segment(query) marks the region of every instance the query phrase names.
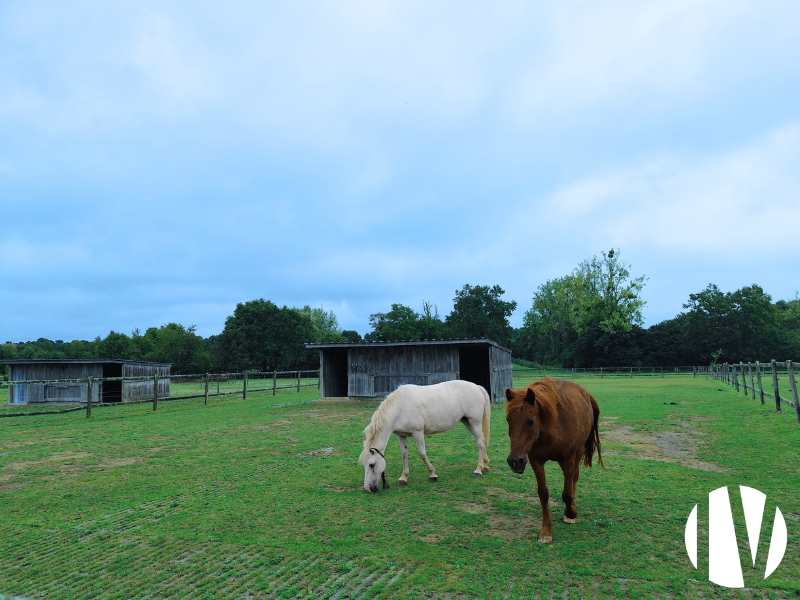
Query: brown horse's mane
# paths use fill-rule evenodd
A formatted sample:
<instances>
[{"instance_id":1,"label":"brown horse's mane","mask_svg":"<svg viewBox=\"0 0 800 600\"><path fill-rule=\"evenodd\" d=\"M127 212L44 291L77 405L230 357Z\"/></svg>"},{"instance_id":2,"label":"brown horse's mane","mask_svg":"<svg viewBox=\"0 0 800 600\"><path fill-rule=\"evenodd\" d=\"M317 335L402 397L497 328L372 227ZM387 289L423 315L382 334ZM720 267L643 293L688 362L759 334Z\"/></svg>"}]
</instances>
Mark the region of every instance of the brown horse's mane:
<instances>
[{"instance_id":1,"label":"brown horse's mane","mask_svg":"<svg viewBox=\"0 0 800 600\"><path fill-rule=\"evenodd\" d=\"M548 421L557 415L560 404L559 397L556 387L558 383L556 380L549 377L544 378L529 385L526 389L532 389L539 409L540 418L544 422ZM505 408L506 414L509 415L522 409L527 392L516 394L512 400L507 401Z\"/></svg>"}]
</instances>

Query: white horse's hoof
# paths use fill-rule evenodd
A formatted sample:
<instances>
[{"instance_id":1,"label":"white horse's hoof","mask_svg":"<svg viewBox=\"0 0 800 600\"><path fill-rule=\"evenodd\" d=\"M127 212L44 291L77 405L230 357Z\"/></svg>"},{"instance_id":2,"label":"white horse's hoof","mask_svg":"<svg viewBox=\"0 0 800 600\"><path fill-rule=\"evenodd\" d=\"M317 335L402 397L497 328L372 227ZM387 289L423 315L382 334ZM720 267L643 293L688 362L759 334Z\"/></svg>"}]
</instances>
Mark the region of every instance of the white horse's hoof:
<instances>
[{"instance_id":1,"label":"white horse's hoof","mask_svg":"<svg viewBox=\"0 0 800 600\"><path fill-rule=\"evenodd\" d=\"M552 536L546 536L540 535L538 541L541 543L552 543L552 539L553 540Z\"/></svg>"},{"instance_id":2,"label":"white horse's hoof","mask_svg":"<svg viewBox=\"0 0 800 600\"><path fill-rule=\"evenodd\" d=\"M563 519L564 523L572 524L576 524L578 522L577 518L572 519L565 516L564 517Z\"/></svg>"},{"instance_id":3,"label":"white horse's hoof","mask_svg":"<svg viewBox=\"0 0 800 600\"><path fill-rule=\"evenodd\" d=\"M482 473L475 472L474 471L472 475L474 479L475 478L482 477Z\"/></svg>"},{"instance_id":4,"label":"white horse's hoof","mask_svg":"<svg viewBox=\"0 0 800 600\"><path fill-rule=\"evenodd\" d=\"M429 482L432 483L437 483L438 481L438 476L432 476L434 477L429 477Z\"/></svg>"},{"instance_id":5,"label":"white horse's hoof","mask_svg":"<svg viewBox=\"0 0 800 600\"><path fill-rule=\"evenodd\" d=\"M399 479L398 482L399 485L407 485L407 480L403 479Z\"/></svg>"}]
</instances>

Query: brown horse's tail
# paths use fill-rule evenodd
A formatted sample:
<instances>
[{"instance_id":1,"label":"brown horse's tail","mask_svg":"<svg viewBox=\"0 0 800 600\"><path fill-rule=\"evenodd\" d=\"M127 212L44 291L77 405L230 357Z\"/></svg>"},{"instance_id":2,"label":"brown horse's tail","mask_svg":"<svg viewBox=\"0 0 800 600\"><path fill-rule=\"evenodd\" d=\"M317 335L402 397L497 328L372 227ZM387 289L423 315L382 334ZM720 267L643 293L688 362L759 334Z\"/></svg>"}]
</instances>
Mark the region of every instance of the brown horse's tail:
<instances>
[{"instance_id":1,"label":"brown horse's tail","mask_svg":"<svg viewBox=\"0 0 800 600\"><path fill-rule=\"evenodd\" d=\"M585 443L584 464L587 467L591 467L594 453L596 448L599 463L604 469L601 453L601 449L599 436L598 421L600 412L598 404L590 394L589 397L593 413L593 425L589 436Z\"/></svg>"}]
</instances>

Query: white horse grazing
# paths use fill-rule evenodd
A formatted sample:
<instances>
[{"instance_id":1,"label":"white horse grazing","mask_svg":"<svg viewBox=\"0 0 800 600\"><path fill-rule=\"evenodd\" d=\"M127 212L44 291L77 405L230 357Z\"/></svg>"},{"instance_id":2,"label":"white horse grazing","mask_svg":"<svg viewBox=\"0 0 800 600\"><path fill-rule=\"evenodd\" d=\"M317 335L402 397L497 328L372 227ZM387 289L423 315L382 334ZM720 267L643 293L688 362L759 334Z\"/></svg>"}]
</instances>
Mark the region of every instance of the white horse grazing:
<instances>
[{"instance_id":1,"label":"white horse grazing","mask_svg":"<svg viewBox=\"0 0 800 600\"><path fill-rule=\"evenodd\" d=\"M460 421L464 424L474 437L478 448L478 465L472 476L479 477L487 470L489 461L486 450L490 435L490 398L483 387L463 380L455 380L427 386L407 385L400 386L379 405L363 433L364 445L359 461L365 468L364 490L370 493L378 492L378 480L383 478L383 486L387 487L384 474L386 463L384 456L385 449L392 434L397 434L403 462L403 471L398 483L405 485L409 475L407 437L413 436L420 456L427 466L430 482L436 482L438 477L433 466L426 456L424 435L447 431Z\"/></svg>"}]
</instances>

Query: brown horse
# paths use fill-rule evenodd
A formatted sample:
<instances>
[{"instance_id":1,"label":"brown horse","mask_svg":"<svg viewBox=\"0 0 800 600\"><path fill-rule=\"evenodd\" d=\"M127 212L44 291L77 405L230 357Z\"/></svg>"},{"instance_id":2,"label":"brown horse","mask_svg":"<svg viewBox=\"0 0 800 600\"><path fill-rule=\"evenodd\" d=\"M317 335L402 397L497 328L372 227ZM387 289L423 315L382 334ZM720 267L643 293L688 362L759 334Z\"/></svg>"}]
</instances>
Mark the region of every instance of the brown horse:
<instances>
[{"instance_id":1,"label":"brown horse","mask_svg":"<svg viewBox=\"0 0 800 600\"><path fill-rule=\"evenodd\" d=\"M577 509L575 503L575 494L581 459L589 468L596 448L599 462L603 466L598 429L599 408L594 398L582 387L574 382L546 378L531 384L523 391L506 390L506 410L510 441L510 452L507 461L513 472L522 474L529 459L537 480L538 493L543 513L540 542L552 542L551 528L552 522L549 506L549 494L545 476L544 463L550 460L558 461L564 475L564 486L561 498L565 504L564 523L577 523Z\"/></svg>"}]
</instances>

